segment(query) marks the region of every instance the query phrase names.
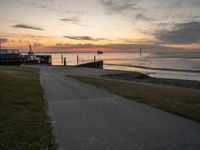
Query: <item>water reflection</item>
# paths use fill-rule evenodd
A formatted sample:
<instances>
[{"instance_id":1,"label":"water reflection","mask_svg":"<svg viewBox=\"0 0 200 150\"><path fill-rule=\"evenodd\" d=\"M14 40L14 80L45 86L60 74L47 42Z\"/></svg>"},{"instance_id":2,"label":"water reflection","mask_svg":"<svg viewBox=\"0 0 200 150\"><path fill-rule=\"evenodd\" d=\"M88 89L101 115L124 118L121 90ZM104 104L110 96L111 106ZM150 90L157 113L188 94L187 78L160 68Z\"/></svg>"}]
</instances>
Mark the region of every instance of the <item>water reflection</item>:
<instances>
[{"instance_id":1,"label":"water reflection","mask_svg":"<svg viewBox=\"0 0 200 150\"><path fill-rule=\"evenodd\" d=\"M189 72L189 71L185 72L173 71L161 70L147 69L135 67L133 66L146 67L155 68L176 69L187 70L200 71L200 53L195 52L197 53L144 53L141 58L138 53L105 53L102 55L96 55L96 53L47 53L52 55L52 64L55 65L62 65L61 62L61 55L67 59L67 65L76 65L77 63L77 55L79 55L79 63L83 63L93 61L94 56L96 56L97 60L104 60L104 68L107 69L128 70L126 71L137 71L142 72L154 77L169 78L185 79L190 80L199 80L200 82L200 73Z\"/></svg>"}]
</instances>

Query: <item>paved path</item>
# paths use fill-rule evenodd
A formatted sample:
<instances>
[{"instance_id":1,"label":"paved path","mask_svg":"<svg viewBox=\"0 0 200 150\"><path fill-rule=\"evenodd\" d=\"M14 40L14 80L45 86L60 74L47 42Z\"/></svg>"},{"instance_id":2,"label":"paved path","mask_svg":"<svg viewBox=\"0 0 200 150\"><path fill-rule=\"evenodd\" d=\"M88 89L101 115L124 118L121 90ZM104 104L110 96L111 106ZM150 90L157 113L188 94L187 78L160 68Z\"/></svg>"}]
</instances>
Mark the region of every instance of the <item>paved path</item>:
<instances>
[{"instance_id":1,"label":"paved path","mask_svg":"<svg viewBox=\"0 0 200 150\"><path fill-rule=\"evenodd\" d=\"M83 69L73 68L69 69L58 67L40 67L42 81L49 107L49 111L52 117L53 129L58 147L59 150L144 150L148 149L157 150L200 150L200 123L195 122L154 108L129 100L114 95L107 92L66 77L65 74L93 75L94 76L108 73L109 71L90 69Z\"/></svg>"}]
</instances>

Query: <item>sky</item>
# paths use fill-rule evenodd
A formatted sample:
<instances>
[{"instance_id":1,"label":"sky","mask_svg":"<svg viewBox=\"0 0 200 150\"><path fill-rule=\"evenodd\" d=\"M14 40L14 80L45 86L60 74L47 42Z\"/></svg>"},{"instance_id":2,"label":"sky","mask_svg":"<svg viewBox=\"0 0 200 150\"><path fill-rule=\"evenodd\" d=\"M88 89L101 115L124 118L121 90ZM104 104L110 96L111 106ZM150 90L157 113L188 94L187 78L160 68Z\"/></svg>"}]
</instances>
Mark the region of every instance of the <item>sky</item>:
<instances>
[{"instance_id":1,"label":"sky","mask_svg":"<svg viewBox=\"0 0 200 150\"><path fill-rule=\"evenodd\" d=\"M0 0L0 41L3 48L13 48L20 49L20 51L27 51L29 43L31 44L34 50L40 52L92 52L97 50L101 50L107 52L136 52L140 47L145 51L200 51L200 0L33 0Z\"/></svg>"}]
</instances>

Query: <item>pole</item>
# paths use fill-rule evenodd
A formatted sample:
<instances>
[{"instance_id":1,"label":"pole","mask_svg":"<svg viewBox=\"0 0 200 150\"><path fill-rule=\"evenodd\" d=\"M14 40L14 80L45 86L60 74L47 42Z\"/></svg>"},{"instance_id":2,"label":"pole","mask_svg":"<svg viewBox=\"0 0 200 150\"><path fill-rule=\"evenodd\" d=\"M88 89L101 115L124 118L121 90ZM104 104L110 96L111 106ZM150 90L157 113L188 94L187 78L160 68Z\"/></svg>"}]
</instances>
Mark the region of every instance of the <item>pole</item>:
<instances>
[{"instance_id":1,"label":"pole","mask_svg":"<svg viewBox=\"0 0 200 150\"><path fill-rule=\"evenodd\" d=\"M142 49L140 47L140 56L142 56Z\"/></svg>"},{"instance_id":2,"label":"pole","mask_svg":"<svg viewBox=\"0 0 200 150\"><path fill-rule=\"evenodd\" d=\"M29 46L29 50L32 51L32 48L30 44Z\"/></svg>"},{"instance_id":3,"label":"pole","mask_svg":"<svg viewBox=\"0 0 200 150\"><path fill-rule=\"evenodd\" d=\"M66 57L64 57L64 66L66 66Z\"/></svg>"},{"instance_id":4,"label":"pole","mask_svg":"<svg viewBox=\"0 0 200 150\"><path fill-rule=\"evenodd\" d=\"M63 65L63 55L61 55L61 65Z\"/></svg>"},{"instance_id":5,"label":"pole","mask_svg":"<svg viewBox=\"0 0 200 150\"><path fill-rule=\"evenodd\" d=\"M94 62L96 62L96 56L94 56Z\"/></svg>"},{"instance_id":6,"label":"pole","mask_svg":"<svg viewBox=\"0 0 200 150\"><path fill-rule=\"evenodd\" d=\"M79 55L77 55L77 66L79 62Z\"/></svg>"},{"instance_id":7,"label":"pole","mask_svg":"<svg viewBox=\"0 0 200 150\"><path fill-rule=\"evenodd\" d=\"M1 41L0 43L0 51L1 49Z\"/></svg>"}]
</instances>

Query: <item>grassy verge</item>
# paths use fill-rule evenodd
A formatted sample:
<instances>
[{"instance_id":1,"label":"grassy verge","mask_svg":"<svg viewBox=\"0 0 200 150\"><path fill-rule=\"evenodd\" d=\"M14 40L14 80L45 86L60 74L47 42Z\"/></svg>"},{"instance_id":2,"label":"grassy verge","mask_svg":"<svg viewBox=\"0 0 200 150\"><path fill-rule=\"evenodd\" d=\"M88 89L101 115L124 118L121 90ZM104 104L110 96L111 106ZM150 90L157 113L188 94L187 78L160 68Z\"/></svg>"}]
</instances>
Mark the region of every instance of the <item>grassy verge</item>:
<instances>
[{"instance_id":1,"label":"grassy verge","mask_svg":"<svg viewBox=\"0 0 200 150\"><path fill-rule=\"evenodd\" d=\"M177 88L178 89L172 88L163 88L156 86L152 86L148 84L127 83L123 82L110 80L106 79L93 78L77 76L70 76L72 75L68 76L79 81L89 84L91 84L97 87L103 88L111 92L130 99L143 103L147 104L151 106L171 112L197 121L200 121L200 92L198 92L190 90L185 90L183 91Z\"/></svg>"},{"instance_id":2,"label":"grassy verge","mask_svg":"<svg viewBox=\"0 0 200 150\"><path fill-rule=\"evenodd\" d=\"M160 84L165 85L184 87L189 88L200 89L200 82L198 81L185 80L177 79L172 79L160 78L156 78L144 75L139 76L138 78L134 77L134 74L136 73L123 73L121 74L113 74L103 75L103 77L111 78L116 79L126 80L131 81L150 83Z\"/></svg>"},{"instance_id":3,"label":"grassy verge","mask_svg":"<svg viewBox=\"0 0 200 150\"><path fill-rule=\"evenodd\" d=\"M33 68L13 67L8 67L4 66L0 68L0 150L6 150L10 149L15 150L48 150L56 148L53 142L51 132L50 122L46 112L46 105L43 96L43 90L40 84L39 75L38 70Z\"/></svg>"}]
</instances>

